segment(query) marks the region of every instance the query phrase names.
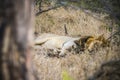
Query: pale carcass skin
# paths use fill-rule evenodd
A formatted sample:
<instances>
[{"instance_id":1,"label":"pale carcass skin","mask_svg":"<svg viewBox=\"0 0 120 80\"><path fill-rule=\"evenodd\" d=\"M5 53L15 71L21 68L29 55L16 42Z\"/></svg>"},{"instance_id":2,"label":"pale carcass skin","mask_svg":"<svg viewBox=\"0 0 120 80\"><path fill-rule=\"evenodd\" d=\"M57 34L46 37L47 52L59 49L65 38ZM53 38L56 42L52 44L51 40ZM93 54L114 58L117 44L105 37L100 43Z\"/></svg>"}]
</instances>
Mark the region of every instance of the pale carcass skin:
<instances>
[{"instance_id":1,"label":"pale carcass skin","mask_svg":"<svg viewBox=\"0 0 120 80\"><path fill-rule=\"evenodd\" d=\"M59 56L65 56L67 52L68 51L75 50L77 48L77 44L73 41L75 40L70 40L64 43L60 53Z\"/></svg>"},{"instance_id":2,"label":"pale carcass skin","mask_svg":"<svg viewBox=\"0 0 120 80\"><path fill-rule=\"evenodd\" d=\"M66 36L52 35L51 36L43 38L41 36L36 39L35 41L35 45L41 45L48 49L59 49L60 51L59 57L60 56L64 56L69 49L76 48L77 46L75 42L74 41L81 39L78 37L79 38L74 38Z\"/></svg>"}]
</instances>

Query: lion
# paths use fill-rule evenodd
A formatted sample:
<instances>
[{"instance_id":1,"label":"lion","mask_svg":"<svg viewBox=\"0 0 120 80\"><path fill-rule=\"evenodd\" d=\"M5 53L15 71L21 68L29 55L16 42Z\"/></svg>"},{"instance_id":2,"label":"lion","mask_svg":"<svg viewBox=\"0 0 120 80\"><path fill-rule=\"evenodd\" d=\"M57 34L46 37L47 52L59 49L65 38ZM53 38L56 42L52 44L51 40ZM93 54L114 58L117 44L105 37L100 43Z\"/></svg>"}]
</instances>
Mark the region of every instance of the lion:
<instances>
[{"instance_id":1,"label":"lion","mask_svg":"<svg viewBox=\"0 0 120 80\"><path fill-rule=\"evenodd\" d=\"M84 36L75 38L66 36L58 36L60 35L53 36L55 35L43 38L37 38L35 41L35 45L43 45L48 49L53 49L55 52L55 49L60 50L60 53L57 55L61 56L65 56L68 51L72 50L76 50L78 47L80 51L86 51L84 50L92 51L94 48L96 44L100 46L104 47L109 44L108 43L108 42L105 38L103 34L97 37L95 36Z\"/></svg>"}]
</instances>

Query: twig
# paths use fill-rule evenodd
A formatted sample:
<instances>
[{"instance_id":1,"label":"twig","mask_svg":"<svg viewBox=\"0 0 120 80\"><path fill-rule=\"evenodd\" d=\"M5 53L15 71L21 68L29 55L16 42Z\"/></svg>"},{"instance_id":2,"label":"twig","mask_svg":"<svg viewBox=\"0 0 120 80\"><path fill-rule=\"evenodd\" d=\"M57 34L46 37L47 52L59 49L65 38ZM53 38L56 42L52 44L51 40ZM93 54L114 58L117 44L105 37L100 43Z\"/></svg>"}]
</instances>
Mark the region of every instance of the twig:
<instances>
[{"instance_id":1,"label":"twig","mask_svg":"<svg viewBox=\"0 0 120 80\"><path fill-rule=\"evenodd\" d=\"M66 24L64 24L65 35L68 35L67 28L66 29Z\"/></svg>"}]
</instances>

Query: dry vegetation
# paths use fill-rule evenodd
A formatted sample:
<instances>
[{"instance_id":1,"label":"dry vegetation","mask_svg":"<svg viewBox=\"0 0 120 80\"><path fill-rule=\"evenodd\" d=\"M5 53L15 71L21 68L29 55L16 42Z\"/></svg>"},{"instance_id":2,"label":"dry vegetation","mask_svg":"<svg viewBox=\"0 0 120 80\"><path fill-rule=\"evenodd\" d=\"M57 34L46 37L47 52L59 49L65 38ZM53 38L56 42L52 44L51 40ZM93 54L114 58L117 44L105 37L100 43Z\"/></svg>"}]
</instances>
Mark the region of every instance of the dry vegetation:
<instances>
[{"instance_id":1,"label":"dry vegetation","mask_svg":"<svg viewBox=\"0 0 120 80\"><path fill-rule=\"evenodd\" d=\"M107 14L102 14L104 15L98 14L96 12L96 14L89 11L91 13L89 14L86 13L81 10L78 9L78 10L70 8L66 9L62 7L59 8L54 10L52 10L46 13L42 14L36 18L36 23L35 32L39 32L41 33L45 32L49 32L57 34L64 35L64 26L65 24L68 30L69 35L96 35L103 33L105 33L107 37L108 34L109 36L109 32L103 27L108 27L109 23L110 22L105 22L104 18L108 16ZM94 17L90 15L91 14L95 16L99 16L100 20L99 20Z\"/></svg>"},{"instance_id":2,"label":"dry vegetation","mask_svg":"<svg viewBox=\"0 0 120 80\"><path fill-rule=\"evenodd\" d=\"M44 55L49 52L41 46L35 46L35 52L33 55L33 62L34 66L33 67L35 70L36 75L39 80L70 80L68 79L64 79L63 72L64 72L71 77L71 80L86 80L92 77L92 80L93 80L94 77L97 70L98 71L101 65L102 64L108 61L119 60L120 56L119 52L120 52L119 48L120 46L120 45L112 45L111 47L107 48L99 48L98 50L91 53L87 52L84 52L80 54L70 54L70 53L64 57L59 58L55 57L51 57ZM96 18L82 11L83 10L68 8L60 7L60 8L53 10L50 11L40 15L37 18L36 16L36 21L35 32L40 33L38 34L45 33L52 33L61 35L65 35L64 30L64 25L66 25L68 30L68 34L69 36L80 35L84 36L85 35L93 35L97 36L103 33L104 33L106 38L110 37L110 33L108 29L107 29L111 23L108 19L106 21L105 17L107 17L110 15L99 13L100 14L87 11L91 14L100 18L98 19ZM105 78L104 80L109 80ZM102 80L104 79L100 79L98 80ZM111 80L115 80L113 79L112 79ZM117 44L119 44L118 42ZM120 78L118 79L119 80Z\"/></svg>"}]
</instances>

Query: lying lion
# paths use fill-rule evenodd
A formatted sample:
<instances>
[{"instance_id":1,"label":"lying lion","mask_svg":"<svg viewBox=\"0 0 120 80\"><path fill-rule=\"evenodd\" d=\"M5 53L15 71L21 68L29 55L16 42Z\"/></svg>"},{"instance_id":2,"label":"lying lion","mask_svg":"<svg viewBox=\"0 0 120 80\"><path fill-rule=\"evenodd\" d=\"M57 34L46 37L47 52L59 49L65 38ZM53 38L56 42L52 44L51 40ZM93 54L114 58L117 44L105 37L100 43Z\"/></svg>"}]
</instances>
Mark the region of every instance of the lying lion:
<instances>
[{"instance_id":1,"label":"lying lion","mask_svg":"<svg viewBox=\"0 0 120 80\"><path fill-rule=\"evenodd\" d=\"M90 36L86 36L74 38L73 37L63 36L55 35L51 34L51 37L49 33L49 36L50 37L41 38L42 35L36 39L35 40L35 45L43 45L48 49L54 49L52 50L56 49L60 49L60 51L59 56L63 56L67 53L66 52L72 49L75 50L78 48L83 51L85 50L92 51L94 47L95 44L99 44L101 46L105 45L107 42L107 40L103 37L105 36L101 35L98 37ZM46 35L47 37L47 34Z\"/></svg>"}]
</instances>

